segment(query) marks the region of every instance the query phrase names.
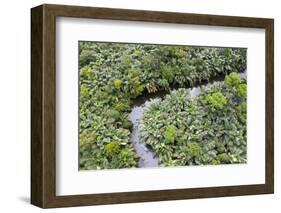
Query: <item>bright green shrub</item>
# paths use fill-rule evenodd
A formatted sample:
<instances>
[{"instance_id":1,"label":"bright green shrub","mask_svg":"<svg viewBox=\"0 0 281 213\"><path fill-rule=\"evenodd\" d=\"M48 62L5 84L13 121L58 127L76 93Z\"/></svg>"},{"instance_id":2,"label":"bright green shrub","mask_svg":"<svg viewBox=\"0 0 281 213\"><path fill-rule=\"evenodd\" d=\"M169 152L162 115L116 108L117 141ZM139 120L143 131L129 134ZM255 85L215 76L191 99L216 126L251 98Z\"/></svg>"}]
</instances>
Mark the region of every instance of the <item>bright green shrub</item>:
<instances>
[{"instance_id":1,"label":"bright green shrub","mask_svg":"<svg viewBox=\"0 0 281 213\"><path fill-rule=\"evenodd\" d=\"M167 126L165 131L164 134L165 142L168 143L174 143L176 136L176 127L172 125L168 125L170 126Z\"/></svg>"},{"instance_id":2,"label":"bright green shrub","mask_svg":"<svg viewBox=\"0 0 281 213\"><path fill-rule=\"evenodd\" d=\"M245 98L247 94L247 85L244 83L240 84L237 86L237 93L240 97L244 97Z\"/></svg>"},{"instance_id":3,"label":"bright green shrub","mask_svg":"<svg viewBox=\"0 0 281 213\"><path fill-rule=\"evenodd\" d=\"M120 79L115 79L114 82L114 87L119 90L121 88L122 82Z\"/></svg>"},{"instance_id":4,"label":"bright green shrub","mask_svg":"<svg viewBox=\"0 0 281 213\"><path fill-rule=\"evenodd\" d=\"M81 78L86 79L90 79L91 78L92 70L90 66L88 65L83 67L80 69L80 74Z\"/></svg>"},{"instance_id":5,"label":"bright green shrub","mask_svg":"<svg viewBox=\"0 0 281 213\"><path fill-rule=\"evenodd\" d=\"M241 83L241 79L237 73L235 72L231 72L230 74L225 77L225 84L230 87L236 87Z\"/></svg>"},{"instance_id":6,"label":"bright green shrub","mask_svg":"<svg viewBox=\"0 0 281 213\"><path fill-rule=\"evenodd\" d=\"M82 98L88 98L89 94L90 94L88 89L85 85L81 85L80 90L81 99Z\"/></svg>"},{"instance_id":7,"label":"bright green shrub","mask_svg":"<svg viewBox=\"0 0 281 213\"><path fill-rule=\"evenodd\" d=\"M120 145L117 141L113 141L111 142L106 145L105 146L105 150L108 155L116 154L120 152Z\"/></svg>"},{"instance_id":8,"label":"bright green shrub","mask_svg":"<svg viewBox=\"0 0 281 213\"><path fill-rule=\"evenodd\" d=\"M212 109L223 109L223 107L227 104L227 100L225 96L220 92L215 92L217 93L210 94L206 96L206 100L211 104Z\"/></svg>"}]
</instances>

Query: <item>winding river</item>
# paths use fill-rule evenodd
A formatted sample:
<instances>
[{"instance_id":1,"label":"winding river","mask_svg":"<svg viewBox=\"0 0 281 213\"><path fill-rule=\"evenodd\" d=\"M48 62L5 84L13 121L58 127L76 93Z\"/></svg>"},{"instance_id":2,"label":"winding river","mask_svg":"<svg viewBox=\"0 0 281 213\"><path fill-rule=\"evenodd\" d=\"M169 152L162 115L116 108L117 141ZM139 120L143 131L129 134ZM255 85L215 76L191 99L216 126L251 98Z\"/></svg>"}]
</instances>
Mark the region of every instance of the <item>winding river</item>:
<instances>
[{"instance_id":1,"label":"winding river","mask_svg":"<svg viewBox=\"0 0 281 213\"><path fill-rule=\"evenodd\" d=\"M140 121L146 108L156 99L159 98L163 98L166 94L170 93L167 91L162 91L152 94L147 94L139 97L135 100L133 104L131 113L129 114L129 118L133 125L133 129L130 138L130 140L134 147L140 159L139 160L138 165L140 168L151 167L158 167L159 165L159 160L158 158L151 148L144 144L140 142ZM191 95L195 97L199 95L201 91L201 87L197 85L196 87L192 87L191 90ZM247 75L246 71L244 72L239 74L240 77L246 79ZM215 80L207 84L212 84L216 82L222 81L222 79L219 79L215 81Z\"/></svg>"}]
</instances>

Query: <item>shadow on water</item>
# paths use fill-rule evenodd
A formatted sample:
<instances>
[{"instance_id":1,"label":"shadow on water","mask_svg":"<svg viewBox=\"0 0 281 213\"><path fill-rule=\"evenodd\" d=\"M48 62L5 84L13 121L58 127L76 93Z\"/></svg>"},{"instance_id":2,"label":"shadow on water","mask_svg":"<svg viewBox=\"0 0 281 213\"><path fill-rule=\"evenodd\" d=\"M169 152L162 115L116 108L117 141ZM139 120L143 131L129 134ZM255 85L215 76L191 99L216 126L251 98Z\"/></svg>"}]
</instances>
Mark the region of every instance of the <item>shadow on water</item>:
<instances>
[{"instance_id":1,"label":"shadow on water","mask_svg":"<svg viewBox=\"0 0 281 213\"><path fill-rule=\"evenodd\" d=\"M165 96L171 92L167 91L162 90L164 91L159 91L155 93L151 93L145 92L140 96L134 99L132 106L132 110L130 114L129 113L129 118L133 125L133 129L130 138L130 140L134 147L140 159L139 158L138 166L142 168L149 167L159 167L159 160L158 158L151 148L151 147L141 143L140 138L140 131L139 127L140 125L140 121L146 108L153 103L153 100L161 98L161 99ZM183 88L190 89L191 89L191 95L194 97L199 95L201 91L201 86L209 84L214 84L212 83L223 81L225 76L223 75L221 76L217 76L212 78L208 81L202 81L197 83L191 87L187 85ZM247 77L247 72L245 71L239 73L239 76L244 79L248 78ZM171 90L181 88L179 85L174 85Z\"/></svg>"}]
</instances>

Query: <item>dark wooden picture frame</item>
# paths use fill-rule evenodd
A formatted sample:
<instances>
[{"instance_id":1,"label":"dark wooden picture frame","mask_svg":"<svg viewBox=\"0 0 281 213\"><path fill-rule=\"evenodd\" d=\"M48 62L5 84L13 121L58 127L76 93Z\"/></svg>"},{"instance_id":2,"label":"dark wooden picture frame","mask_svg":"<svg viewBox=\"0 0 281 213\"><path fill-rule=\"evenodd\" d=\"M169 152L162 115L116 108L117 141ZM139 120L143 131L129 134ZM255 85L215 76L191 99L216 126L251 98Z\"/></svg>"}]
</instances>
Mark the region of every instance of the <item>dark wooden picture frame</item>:
<instances>
[{"instance_id":1,"label":"dark wooden picture frame","mask_svg":"<svg viewBox=\"0 0 281 213\"><path fill-rule=\"evenodd\" d=\"M248 195L274 193L274 19L208 15L133 10L56 5L46 5L46 4L31 9L31 204L44 208L75 206L106 204L140 202L170 200L227 196ZM78 195L60 196L56 196L56 65L56 17L68 17L102 19L170 23L237 27L258 28L265 29L266 49L265 57L266 65L266 117L265 122L266 128L265 145L265 184L228 186L201 188L148 191Z\"/></svg>"}]
</instances>

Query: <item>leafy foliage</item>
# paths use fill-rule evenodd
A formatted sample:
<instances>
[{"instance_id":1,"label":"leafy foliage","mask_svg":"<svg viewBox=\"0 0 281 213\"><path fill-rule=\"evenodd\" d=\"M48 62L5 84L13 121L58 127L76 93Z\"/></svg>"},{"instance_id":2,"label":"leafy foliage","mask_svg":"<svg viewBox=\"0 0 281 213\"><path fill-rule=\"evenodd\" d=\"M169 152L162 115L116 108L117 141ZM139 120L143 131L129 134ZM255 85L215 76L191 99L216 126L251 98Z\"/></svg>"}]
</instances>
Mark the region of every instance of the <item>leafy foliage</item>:
<instances>
[{"instance_id":1,"label":"leafy foliage","mask_svg":"<svg viewBox=\"0 0 281 213\"><path fill-rule=\"evenodd\" d=\"M236 89L237 91L238 96L242 97L246 97L247 93L247 85L245 84L239 84Z\"/></svg>"},{"instance_id":2,"label":"leafy foliage","mask_svg":"<svg viewBox=\"0 0 281 213\"><path fill-rule=\"evenodd\" d=\"M169 125L166 129L164 133L164 138L166 143L174 143L176 135L176 127L172 125Z\"/></svg>"},{"instance_id":3,"label":"leafy foliage","mask_svg":"<svg viewBox=\"0 0 281 213\"><path fill-rule=\"evenodd\" d=\"M105 146L105 150L108 155L112 155L118 153L119 153L120 149L120 144L116 141L114 141L109 143Z\"/></svg>"},{"instance_id":4,"label":"leafy foliage","mask_svg":"<svg viewBox=\"0 0 281 213\"><path fill-rule=\"evenodd\" d=\"M225 96L220 92L215 92L217 93L210 94L206 96L206 100L211 104L213 110L218 109L223 109L223 107L227 104L227 100Z\"/></svg>"},{"instance_id":5,"label":"leafy foliage","mask_svg":"<svg viewBox=\"0 0 281 213\"><path fill-rule=\"evenodd\" d=\"M233 72L231 73L227 76L225 78L225 84L230 87L237 87L239 84L240 86L241 80L238 74L234 72Z\"/></svg>"},{"instance_id":6,"label":"leafy foliage","mask_svg":"<svg viewBox=\"0 0 281 213\"><path fill-rule=\"evenodd\" d=\"M114 87L119 90L121 87L122 81L118 79L115 79L114 82Z\"/></svg>"},{"instance_id":7,"label":"leafy foliage","mask_svg":"<svg viewBox=\"0 0 281 213\"><path fill-rule=\"evenodd\" d=\"M193 165L240 163L246 163L246 95L241 96L237 92L236 88L245 88L246 82L237 75L232 73L225 78L225 82L217 83L203 87L201 92L197 97L192 97L190 89L179 89L173 91L162 100L160 99L152 103L145 112L141 122L141 139L143 143L149 144L159 157L161 166L174 165L174 166ZM228 79L234 79L235 84L228 84Z\"/></svg>"},{"instance_id":8,"label":"leafy foliage","mask_svg":"<svg viewBox=\"0 0 281 213\"><path fill-rule=\"evenodd\" d=\"M162 90L170 90L174 87L188 87L203 82L207 82L212 78L216 76L229 74L233 69L237 72L245 70L246 64L246 49L224 48L209 48L177 46L105 43L85 42L79 42L80 95L80 169L99 169L120 168L137 167L138 157L129 140L130 133L132 126L128 116L133 99L147 92L152 93ZM168 124L164 127L166 134L163 131L161 138L168 144L173 144L180 141L183 129L175 124ZM242 105L236 107L240 114L240 120L244 120L244 109ZM174 102L181 102L182 106L186 106L185 99L185 93ZM244 97L244 90L243 86L236 87L236 93ZM173 165L175 163L171 160L169 164ZM184 137L181 141L185 141Z\"/></svg>"}]
</instances>

